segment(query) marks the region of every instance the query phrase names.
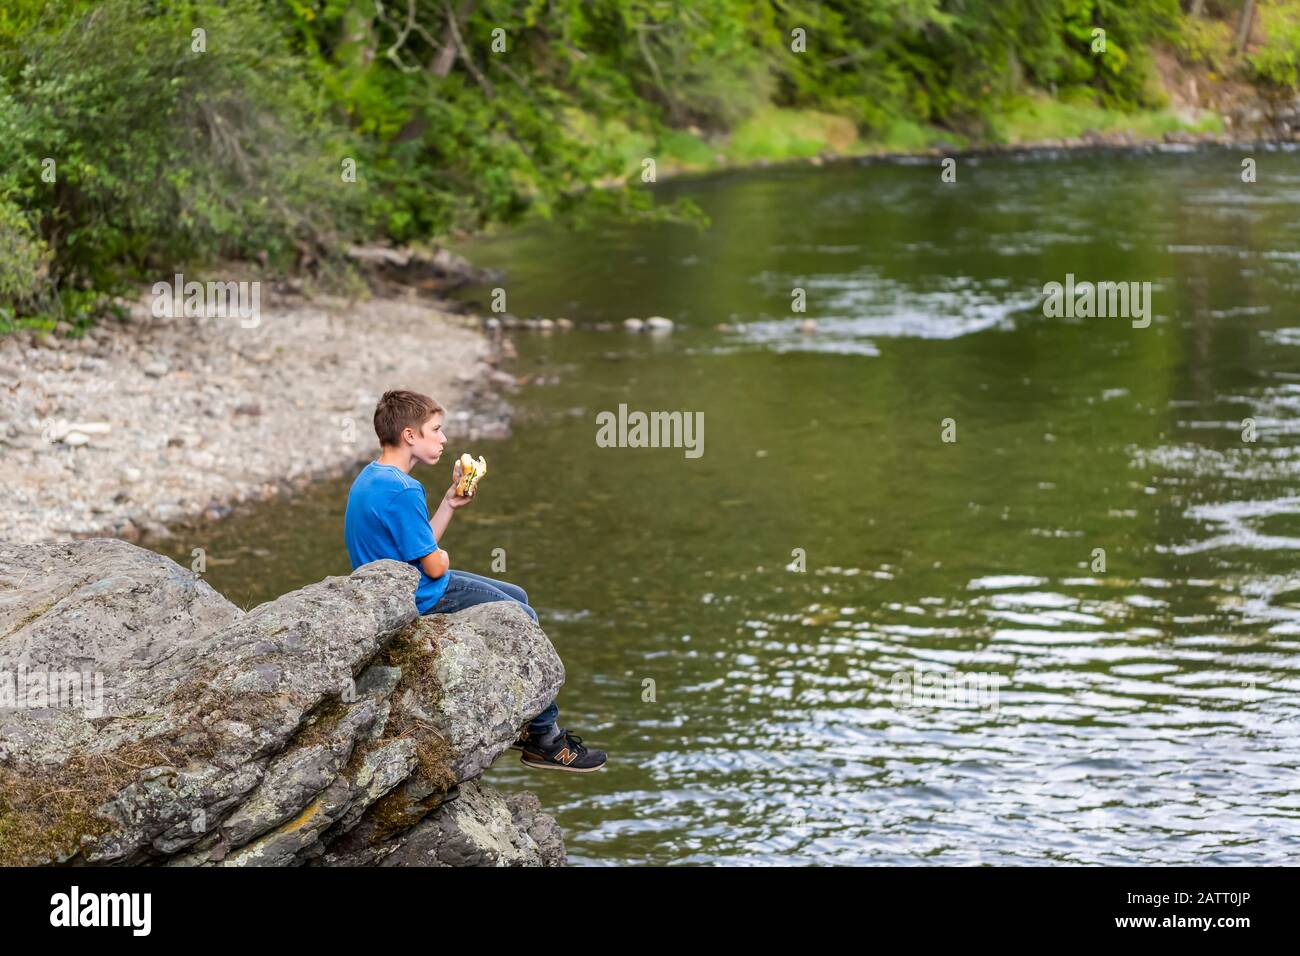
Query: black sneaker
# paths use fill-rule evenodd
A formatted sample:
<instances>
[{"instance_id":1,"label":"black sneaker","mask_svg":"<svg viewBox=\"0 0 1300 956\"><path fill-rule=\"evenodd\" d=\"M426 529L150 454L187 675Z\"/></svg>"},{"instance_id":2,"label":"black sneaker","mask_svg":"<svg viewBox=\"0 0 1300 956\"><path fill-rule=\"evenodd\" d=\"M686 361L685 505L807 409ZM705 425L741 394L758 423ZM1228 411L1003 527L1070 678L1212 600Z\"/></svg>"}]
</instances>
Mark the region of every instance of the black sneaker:
<instances>
[{"instance_id":1,"label":"black sneaker","mask_svg":"<svg viewBox=\"0 0 1300 956\"><path fill-rule=\"evenodd\" d=\"M533 737L525 744L521 757L521 762L531 767L572 772L591 772L601 769L605 764L607 759L605 751L590 749L582 745L581 738L562 730L549 747L542 744L541 740Z\"/></svg>"},{"instance_id":2,"label":"black sneaker","mask_svg":"<svg viewBox=\"0 0 1300 956\"><path fill-rule=\"evenodd\" d=\"M530 733L529 728L525 727L514 742L510 744L510 749L518 750L522 752L528 743L530 738Z\"/></svg>"}]
</instances>

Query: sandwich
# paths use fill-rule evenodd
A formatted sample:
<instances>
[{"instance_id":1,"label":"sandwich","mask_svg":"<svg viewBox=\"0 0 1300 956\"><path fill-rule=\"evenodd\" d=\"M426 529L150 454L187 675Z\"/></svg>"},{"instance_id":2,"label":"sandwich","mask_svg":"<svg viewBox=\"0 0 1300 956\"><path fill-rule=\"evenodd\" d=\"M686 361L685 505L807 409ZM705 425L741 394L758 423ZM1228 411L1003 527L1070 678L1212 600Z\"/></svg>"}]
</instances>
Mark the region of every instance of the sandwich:
<instances>
[{"instance_id":1,"label":"sandwich","mask_svg":"<svg viewBox=\"0 0 1300 956\"><path fill-rule=\"evenodd\" d=\"M456 487L456 493L461 496L474 494L478 481L487 473L487 466L484 458L480 457L476 460L467 453L461 455L459 463L461 467L461 477Z\"/></svg>"}]
</instances>

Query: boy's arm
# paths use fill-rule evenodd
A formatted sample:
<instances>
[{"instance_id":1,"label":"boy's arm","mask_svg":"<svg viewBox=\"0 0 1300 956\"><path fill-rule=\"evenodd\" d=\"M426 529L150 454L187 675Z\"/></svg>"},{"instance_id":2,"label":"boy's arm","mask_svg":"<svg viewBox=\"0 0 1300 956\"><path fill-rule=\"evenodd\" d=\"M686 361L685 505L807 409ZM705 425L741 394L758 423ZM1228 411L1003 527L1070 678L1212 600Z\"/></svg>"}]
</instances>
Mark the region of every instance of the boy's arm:
<instances>
[{"instance_id":1,"label":"boy's arm","mask_svg":"<svg viewBox=\"0 0 1300 956\"><path fill-rule=\"evenodd\" d=\"M445 498L438 506L433 516L430 520L430 526L436 539L441 540L445 533L454 511L447 503Z\"/></svg>"},{"instance_id":2,"label":"boy's arm","mask_svg":"<svg viewBox=\"0 0 1300 956\"><path fill-rule=\"evenodd\" d=\"M424 571L430 578L438 579L449 570L449 554L443 549L439 548L420 559L420 563Z\"/></svg>"}]
</instances>

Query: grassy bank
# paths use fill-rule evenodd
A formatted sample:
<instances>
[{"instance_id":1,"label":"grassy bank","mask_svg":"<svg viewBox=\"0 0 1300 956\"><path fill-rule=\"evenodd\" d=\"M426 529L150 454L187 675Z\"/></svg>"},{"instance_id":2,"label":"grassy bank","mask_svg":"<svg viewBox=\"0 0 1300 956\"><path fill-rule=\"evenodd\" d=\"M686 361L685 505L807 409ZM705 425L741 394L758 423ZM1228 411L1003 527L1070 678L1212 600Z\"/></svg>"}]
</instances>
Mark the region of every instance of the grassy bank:
<instances>
[{"instance_id":1,"label":"grassy bank","mask_svg":"<svg viewBox=\"0 0 1300 956\"><path fill-rule=\"evenodd\" d=\"M1166 108L1125 112L1087 103L1068 103L1043 95L1021 97L988 116L990 135L978 138L901 119L880 130L863 134L847 118L814 111L770 108L750 118L728 134L710 141L697 132L672 130L653 143L649 137L629 139L624 154L629 158L628 175L640 170L641 157L655 157L658 172L691 173L803 159L927 153L931 151L1076 140L1088 134L1126 134L1136 142L1159 142L1167 133L1224 133L1222 116L1208 109L1191 119Z\"/></svg>"}]
</instances>

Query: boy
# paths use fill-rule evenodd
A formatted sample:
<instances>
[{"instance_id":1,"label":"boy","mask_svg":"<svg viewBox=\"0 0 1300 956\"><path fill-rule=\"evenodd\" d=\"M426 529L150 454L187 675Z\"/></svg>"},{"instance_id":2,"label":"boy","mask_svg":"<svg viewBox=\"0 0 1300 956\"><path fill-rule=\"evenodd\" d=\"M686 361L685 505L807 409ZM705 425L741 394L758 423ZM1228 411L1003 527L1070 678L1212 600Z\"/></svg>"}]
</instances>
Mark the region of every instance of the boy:
<instances>
[{"instance_id":1,"label":"boy","mask_svg":"<svg viewBox=\"0 0 1300 956\"><path fill-rule=\"evenodd\" d=\"M415 595L420 614L450 613L487 602L515 600L535 622L538 614L528 605L526 593L515 585L461 571L451 571L447 552L438 546L455 511L472 503L475 497L455 494L462 473L459 459L454 466L452 482L430 520L423 486L409 474L417 460L431 466L439 460L447 438L441 427L444 409L428 396L410 391L386 391L375 409L374 426L382 448L380 458L366 465L351 485L345 516L345 542L353 569L367 563L386 558L407 562L421 572ZM521 761L530 767L587 773L602 768L606 761L605 752L584 747L580 739L557 726L558 708L554 702L534 718L513 747L522 751Z\"/></svg>"}]
</instances>

